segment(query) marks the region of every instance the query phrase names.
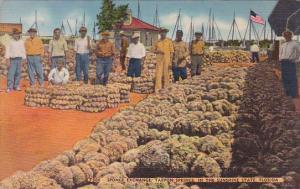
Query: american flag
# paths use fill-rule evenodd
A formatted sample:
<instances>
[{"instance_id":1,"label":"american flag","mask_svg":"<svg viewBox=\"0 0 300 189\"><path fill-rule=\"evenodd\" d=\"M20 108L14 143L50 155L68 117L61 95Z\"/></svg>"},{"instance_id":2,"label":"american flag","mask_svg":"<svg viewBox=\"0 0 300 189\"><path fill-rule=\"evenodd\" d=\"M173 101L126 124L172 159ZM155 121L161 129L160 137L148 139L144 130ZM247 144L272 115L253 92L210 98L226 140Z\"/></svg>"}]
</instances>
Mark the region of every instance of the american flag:
<instances>
[{"instance_id":1,"label":"american flag","mask_svg":"<svg viewBox=\"0 0 300 189\"><path fill-rule=\"evenodd\" d=\"M259 15L255 13L255 12L251 10L250 13L250 18L253 22L264 25L265 24L265 20Z\"/></svg>"}]
</instances>

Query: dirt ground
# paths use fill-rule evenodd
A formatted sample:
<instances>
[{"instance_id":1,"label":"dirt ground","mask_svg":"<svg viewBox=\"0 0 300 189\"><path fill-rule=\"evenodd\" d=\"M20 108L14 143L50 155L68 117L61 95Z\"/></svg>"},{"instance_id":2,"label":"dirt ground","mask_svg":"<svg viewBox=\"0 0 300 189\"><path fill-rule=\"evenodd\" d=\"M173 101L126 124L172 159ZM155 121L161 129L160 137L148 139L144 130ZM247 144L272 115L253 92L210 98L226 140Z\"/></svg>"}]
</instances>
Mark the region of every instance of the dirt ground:
<instances>
[{"instance_id":1,"label":"dirt ground","mask_svg":"<svg viewBox=\"0 0 300 189\"><path fill-rule=\"evenodd\" d=\"M100 120L111 116L122 108L124 108L130 104L123 104L118 107L120 108L109 109L101 113L90 113L68 110L55 110L48 108L34 108L23 106L25 93L24 89L26 84L23 83L21 92L13 92L8 94L5 92L0 92L0 180L11 175L18 170L29 170L39 162L54 157L58 154L66 150L68 150L79 140L84 138L90 134L91 130L95 125ZM135 104L146 96L145 95L131 94L131 104ZM2 80L0 86L1 90L5 88L5 81Z\"/></svg>"}]
</instances>

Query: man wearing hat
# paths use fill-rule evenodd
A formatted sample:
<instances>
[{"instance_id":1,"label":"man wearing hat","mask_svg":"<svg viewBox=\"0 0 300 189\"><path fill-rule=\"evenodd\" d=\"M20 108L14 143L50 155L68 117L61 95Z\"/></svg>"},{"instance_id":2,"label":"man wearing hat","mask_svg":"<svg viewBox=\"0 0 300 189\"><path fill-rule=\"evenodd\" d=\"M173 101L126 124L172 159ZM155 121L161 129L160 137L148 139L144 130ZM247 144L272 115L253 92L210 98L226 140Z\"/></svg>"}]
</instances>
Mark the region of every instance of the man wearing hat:
<instances>
[{"instance_id":1,"label":"man wearing hat","mask_svg":"<svg viewBox=\"0 0 300 189\"><path fill-rule=\"evenodd\" d=\"M88 79L89 61L89 55L91 47L91 42L90 37L86 35L87 31L87 28L82 26L79 31L80 33L80 37L75 40L75 49L74 49L76 53L76 64L75 68L76 78L77 81L81 81L82 79L82 73L83 71L84 83L86 84L88 83Z\"/></svg>"},{"instance_id":2,"label":"man wearing hat","mask_svg":"<svg viewBox=\"0 0 300 189\"><path fill-rule=\"evenodd\" d=\"M5 55L5 57L10 63L7 76L7 92L11 92L13 89L19 91L21 90L19 84L20 86L20 84L22 65L21 66L22 59L26 59L26 52L24 42L21 38L21 31L20 31L16 28L14 28L12 34L12 39L9 43L6 50Z\"/></svg>"},{"instance_id":3,"label":"man wearing hat","mask_svg":"<svg viewBox=\"0 0 300 189\"><path fill-rule=\"evenodd\" d=\"M38 31L34 28L30 28L28 31L30 37L26 39L25 44L28 66L28 71L30 83L31 87L35 85L35 75L37 75L38 80L41 87L45 86L44 85L44 77L43 70L42 57L44 54L44 46L42 40L36 36L37 32Z\"/></svg>"},{"instance_id":4,"label":"man wearing hat","mask_svg":"<svg viewBox=\"0 0 300 189\"><path fill-rule=\"evenodd\" d=\"M156 69L156 73L155 90L157 93L160 89L164 88L167 88L169 85L169 69L171 66L171 57L173 57L174 50L172 40L166 37L166 35L168 31L169 30L165 28L161 28L160 33L160 38L155 44L153 47L153 51L156 55L157 60Z\"/></svg>"},{"instance_id":5,"label":"man wearing hat","mask_svg":"<svg viewBox=\"0 0 300 189\"><path fill-rule=\"evenodd\" d=\"M96 57L97 55L96 63L96 80L95 84L97 84L106 85L108 81L110 71L111 71L113 60L113 58L115 54L114 44L108 40L110 33L106 31L101 33L102 37L102 38L96 45Z\"/></svg>"},{"instance_id":6,"label":"man wearing hat","mask_svg":"<svg viewBox=\"0 0 300 189\"><path fill-rule=\"evenodd\" d=\"M259 62L259 53L260 49L258 44L255 40L252 45L250 47L250 51L252 55L252 63Z\"/></svg>"},{"instance_id":7,"label":"man wearing hat","mask_svg":"<svg viewBox=\"0 0 300 189\"><path fill-rule=\"evenodd\" d=\"M120 31L121 40L120 55L120 62L122 69L122 70L126 70L125 62L127 51L128 46L129 48L129 42L127 37L126 36L124 31Z\"/></svg>"},{"instance_id":8,"label":"man wearing hat","mask_svg":"<svg viewBox=\"0 0 300 189\"><path fill-rule=\"evenodd\" d=\"M203 62L204 50L205 44L203 40L202 39L202 33L200 32L195 32L195 37L196 39L192 41L191 48L191 75L192 77L196 75L200 75L201 73L201 67Z\"/></svg>"},{"instance_id":9,"label":"man wearing hat","mask_svg":"<svg viewBox=\"0 0 300 189\"><path fill-rule=\"evenodd\" d=\"M298 91L297 70L297 65L300 61L300 43L296 41L292 40L294 34L290 31L286 31L282 34L285 39L285 43L282 44L280 48L279 54L279 58L281 65L282 82L287 96L289 96L293 98L297 98L298 96Z\"/></svg>"},{"instance_id":10,"label":"man wearing hat","mask_svg":"<svg viewBox=\"0 0 300 189\"><path fill-rule=\"evenodd\" d=\"M183 80L187 78L187 71L186 67L187 63L187 59L189 55L189 51L187 46L185 42L182 41L183 34L182 30L177 30L176 35L176 39L173 43L174 49L174 54L172 64L172 69L173 73L174 81L179 81L179 77L180 78Z\"/></svg>"},{"instance_id":11,"label":"man wearing hat","mask_svg":"<svg viewBox=\"0 0 300 189\"><path fill-rule=\"evenodd\" d=\"M127 75L129 77L140 77L141 75L141 68L142 62L143 62L146 55L146 51L144 46L143 44L139 42L140 34L136 33L134 33L132 37L132 42L129 46L127 56L128 59L129 57L129 63Z\"/></svg>"},{"instance_id":12,"label":"man wearing hat","mask_svg":"<svg viewBox=\"0 0 300 189\"><path fill-rule=\"evenodd\" d=\"M49 60L51 60L51 69L55 68L57 66L57 62L61 60L63 60L65 65L66 65L66 53L68 49L66 40L62 37L61 36L61 31L59 28L55 28L53 32L53 38L49 43Z\"/></svg>"}]
</instances>

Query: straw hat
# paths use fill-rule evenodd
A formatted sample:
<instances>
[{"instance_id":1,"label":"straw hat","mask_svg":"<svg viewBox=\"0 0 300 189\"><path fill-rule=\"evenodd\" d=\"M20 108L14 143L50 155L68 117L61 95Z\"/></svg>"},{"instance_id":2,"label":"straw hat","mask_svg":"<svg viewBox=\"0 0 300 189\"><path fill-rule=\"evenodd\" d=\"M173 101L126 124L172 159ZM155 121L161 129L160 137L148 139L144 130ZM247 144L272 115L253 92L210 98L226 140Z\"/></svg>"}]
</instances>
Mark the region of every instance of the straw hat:
<instances>
[{"instance_id":1,"label":"straw hat","mask_svg":"<svg viewBox=\"0 0 300 189\"><path fill-rule=\"evenodd\" d=\"M160 33L166 33L170 31L166 28L162 27L161 29L160 27Z\"/></svg>"},{"instance_id":2,"label":"straw hat","mask_svg":"<svg viewBox=\"0 0 300 189\"><path fill-rule=\"evenodd\" d=\"M18 29L17 28L13 28L12 30L12 34L21 34L21 31Z\"/></svg>"},{"instance_id":3,"label":"straw hat","mask_svg":"<svg viewBox=\"0 0 300 189\"><path fill-rule=\"evenodd\" d=\"M198 36L202 36L203 35L202 32L195 32L195 35Z\"/></svg>"},{"instance_id":4,"label":"straw hat","mask_svg":"<svg viewBox=\"0 0 300 189\"><path fill-rule=\"evenodd\" d=\"M139 38L140 36L140 34L138 33L134 33L132 36L133 40L135 38Z\"/></svg>"},{"instance_id":5,"label":"straw hat","mask_svg":"<svg viewBox=\"0 0 300 189\"><path fill-rule=\"evenodd\" d=\"M121 34L119 35L125 35L125 32L123 31L118 32Z\"/></svg>"},{"instance_id":6,"label":"straw hat","mask_svg":"<svg viewBox=\"0 0 300 189\"><path fill-rule=\"evenodd\" d=\"M34 28L30 28L28 31L28 33L32 32L36 33L38 31Z\"/></svg>"},{"instance_id":7,"label":"straw hat","mask_svg":"<svg viewBox=\"0 0 300 189\"><path fill-rule=\"evenodd\" d=\"M79 32L83 32L84 30L86 33L87 29L87 28L83 26L81 28L80 26Z\"/></svg>"},{"instance_id":8,"label":"straw hat","mask_svg":"<svg viewBox=\"0 0 300 189\"><path fill-rule=\"evenodd\" d=\"M100 33L102 34L100 35L105 36L109 36L111 34L107 31L105 31Z\"/></svg>"},{"instance_id":9,"label":"straw hat","mask_svg":"<svg viewBox=\"0 0 300 189\"><path fill-rule=\"evenodd\" d=\"M179 34L183 35L183 31L181 30L177 30L176 33Z\"/></svg>"},{"instance_id":10,"label":"straw hat","mask_svg":"<svg viewBox=\"0 0 300 189\"><path fill-rule=\"evenodd\" d=\"M282 35L283 36L288 35L289 36L293 36L293 32L289 30L287 30L283 32Z\"/></svg>"}]
</instances>

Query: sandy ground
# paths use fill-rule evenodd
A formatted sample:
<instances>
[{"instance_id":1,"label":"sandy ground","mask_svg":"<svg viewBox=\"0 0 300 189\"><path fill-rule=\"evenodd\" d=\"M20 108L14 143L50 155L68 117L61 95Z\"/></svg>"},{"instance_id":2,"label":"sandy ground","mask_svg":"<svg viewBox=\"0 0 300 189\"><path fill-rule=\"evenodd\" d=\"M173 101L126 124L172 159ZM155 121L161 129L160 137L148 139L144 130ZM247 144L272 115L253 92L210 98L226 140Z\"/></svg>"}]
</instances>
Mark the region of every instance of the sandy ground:
<instances>
[{"instance_id":1,"label":"sandy ground","mask_svg":"<svg viewBox=\"0 0 300 189\"><path fill-rule=\"evenodd\" d=\"M55 157L58 154L66 150L68 150L79 140L89 135L92 129L98 121L111 116L119 110L128 106L128 104L122 104L119 108L109 109L101 113L88 113L76 111L71 111L55 110L48 108L32 108L24 106L23 101L25 94L24 90L26 83L22 85L23 91L19 92L15 92L8 94L4 92L0 92L0 180L11 175L18 170L29 170L40 161ZM145 97L145 95L131 94L131 104L135 104ZM300 113L300 98L294 100L298 112ZM230 64L217 64L218 66L223 67L234 66ZM0 83L0 88L4 89L5 83L4 79ZM277 75L280 76L280 72L278 70L274 70ZM253 66L250 64L246 64L242 66ZM300 93L300 81L299 83L299 95Z\"/></svg>"},{"instance_id":2,"label":"sandy ground","mask_svg":"<svg viewBox=\"0 0 300 189\"><path fill-rule=\"evenodd\" d=\"M119 108L109 109L101 113L90 113L68 110L55 110L48 108L34 108L23 106L25 93L24 90L25 87L24 82L22 86L23 91L19 92L13 92L8 94L4 92L0 92L0 180L11 175L18 170L29 170L39 162L51 158L64 151L72 148L73 144L89 135L92 129L98 121L111 116L122 108L124 108L130 104L122 104ZM131 94L131 104L135 104L146 96L145 95ZM3 89L5 85L5 81L2 80L0 86Z\"/></svg>"}]
</instances>

